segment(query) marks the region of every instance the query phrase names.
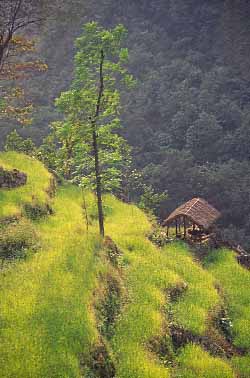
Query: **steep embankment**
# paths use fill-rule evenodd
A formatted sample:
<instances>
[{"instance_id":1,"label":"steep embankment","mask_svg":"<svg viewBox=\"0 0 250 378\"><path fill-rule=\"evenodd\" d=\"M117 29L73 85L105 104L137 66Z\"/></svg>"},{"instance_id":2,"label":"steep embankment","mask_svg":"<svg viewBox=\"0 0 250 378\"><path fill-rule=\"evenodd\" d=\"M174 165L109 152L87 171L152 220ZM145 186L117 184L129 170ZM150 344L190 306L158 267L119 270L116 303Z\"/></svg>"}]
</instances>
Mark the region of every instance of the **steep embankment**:
<instances>
[{"instance_id":1,"label":"steep embankment","mask_svg":"<svg viewBox=\"0 0 250 378\"><path fill-rule=\"evenodd\" d=\"M1 224L0 235L6 231L6 227L14 227L13 234L17 237L15 227L25 221L34 231L36 242L32 247L25 245L27 252L18 259L4 264L0 274L0 369L2 378L60 378L156 378L182 377L187 378L224 378L247 377L248 356L233 354L231 361L223 350L223 342L219 349L215 347L217 341L225 338L220 329L215 332L213 321L222 306L226 306L235 325L234 348L248 346L242 344L243 336L249 341L248 333L240 333L240 324L246 324L247 314L243 308L249 304L248 295L237 298L235 290L238 281L231 282L230 275L237 271L241 284L249 279L249 272L238 266L233 257L227 269L222 261L232 255L216 251L217 258L210 258L205 269L183 243L173 243L161 250L150 243L146 236L151 226L145 215L135 206L122 203L110 195L105 197L106 232L115 241L106 240L104 244L99 240L94 197L90 194L85 195L90 224L88 233L85 222L82 193L78 188L68 184L59 187L53 200L47 193L52 178L39 162L21 155L11 154L1 154L1 163L10 168L16 167L28 174L28 182L26 187L9 190L0 190ZM49 205L50 213L37 212L39 216L32 218L23 205L30 201L35 212L36 206ZM6 224L7 212L13 218ZM0 250L4 244L0 238ZM216 335L217 339L213 339L210 334ZM219 281L221 290L217 291Z\"/></svg>"}]
</instances>

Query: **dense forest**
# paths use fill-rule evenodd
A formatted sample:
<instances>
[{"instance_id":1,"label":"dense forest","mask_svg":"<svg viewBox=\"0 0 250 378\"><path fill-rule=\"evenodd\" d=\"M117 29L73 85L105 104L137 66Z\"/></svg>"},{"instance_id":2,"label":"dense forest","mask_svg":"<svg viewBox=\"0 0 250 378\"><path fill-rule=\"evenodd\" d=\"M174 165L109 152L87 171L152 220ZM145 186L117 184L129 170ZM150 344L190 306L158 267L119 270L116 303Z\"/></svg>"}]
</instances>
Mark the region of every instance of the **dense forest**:
<instances>
[{"instance_id":1,"label":"dense forest","mask_svg":"<svg viewBox=\"0 0 250 378\"><path fill-rule=\"evenodd\" d=\"M95 20L105 27L112 27L121 22L128 30L127 46L130 52L129 70L137 80L136 85L130 92L122 89L122 128L120 132L132 147L133 163L132 169L137 169L146 184L160 194L167 191L167 196L155 210L160 219L184 201L199 195L216 206L222 213L221 226L226 238L240 243L249 249L250 243L250 225L249 221L250 201L250 91L249 86L250 8L248 0L184 1L179 0L97 1L80 0L48 2L44 0L35 5L40 22L25 29L25 33L36 41L35 57L49 67L22 81L28 98L33 105L32 124L24 127L11 119L1 119L1 145L3 149L7 133L16 128L22 137L30 137L38 146L48 133L51 122L60 118L54 104L56 99L72 80L75 50L74 39L81 34L82 25L88 21ZM130 194L135 201L141 193L135 190Z\"/></svg>"}]
</instances>

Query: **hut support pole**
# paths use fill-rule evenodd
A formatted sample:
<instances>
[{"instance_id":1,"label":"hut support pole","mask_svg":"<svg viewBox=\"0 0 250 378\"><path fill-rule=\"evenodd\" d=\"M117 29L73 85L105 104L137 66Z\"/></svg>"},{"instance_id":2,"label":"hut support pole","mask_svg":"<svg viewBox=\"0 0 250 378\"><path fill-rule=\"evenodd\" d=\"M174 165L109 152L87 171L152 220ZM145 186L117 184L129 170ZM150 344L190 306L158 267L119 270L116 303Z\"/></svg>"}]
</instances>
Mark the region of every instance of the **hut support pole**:
<instances>
[{"instance_id":1,"label":"hut support pole","mask_svg":"<svg viewBox=\"0 0 250 378\"><path fill-rule=\"evenodd\" d=\"M178 223L177 218L175 222L176 228L176 237L178 233Z\"/></svg>"},{"instance_id":2,"label":"hut support pole","mask_svg":"<svg viewBox=\"0 0 250 378\"><path fill-rule=\"evenodd\" d=\"M169 226L167 226L167 238L169 238Z\"/></svg>"},{"instance_id":3,"label":"hut support pole","mask_svg":"<svg viewBox=\"0 0 250 378\"><path fill-rule=\"evenodd\" d=\"M186 239L186 218L184 215L183 219L184 227L184 239Z\"/></svg>"}]
</instances>

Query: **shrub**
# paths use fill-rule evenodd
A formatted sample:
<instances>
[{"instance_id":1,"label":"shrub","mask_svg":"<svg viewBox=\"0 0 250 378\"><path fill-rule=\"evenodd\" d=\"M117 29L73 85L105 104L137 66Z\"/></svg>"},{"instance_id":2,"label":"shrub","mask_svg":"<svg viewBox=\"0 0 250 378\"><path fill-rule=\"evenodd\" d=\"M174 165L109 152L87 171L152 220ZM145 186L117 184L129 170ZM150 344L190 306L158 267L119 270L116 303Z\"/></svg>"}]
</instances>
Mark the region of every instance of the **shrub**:
<instances>
[{"instance_id":1,"label":"shrub","mask_svg":"<svg viewBox=\"0 0 250 378\"><path fill-rule=\"evenodd\" d=\"M156 227L150 232L148 236L149 240L155 244L156 246L161 247L165 246L166 244L170 242L170 240L168 239L166 230L159 226L157 227Z\"/></svg>"},{"instance_id":2,"label":"shrub","mask_svg":"<svg viewBox=\"0 0 250 378\"><path fill-rule=\"evenodd\" d=\"M5 146L5 150L8 151L13 151L22 152L29 155L34 155L35 153L36 148L31 138L24 139L18 134L16 130L14 130L7 136Z\"/></svg>"},{"instance_id":3,"label":"shrub","mask_svg":"<svg viewBox=\"0 0 250 378\"><path fill-rule=\"evenodd\" d=\"M13 223L1 228L0 233L0 257L3 263L6 260L10 260L18 258L22 258L26 257L28 250L35 247L37 240L37 236L34 229L30 223L26 221L22 221L18 223Z\"/></svg>"},{"instance_id":4,"label":"shrub","mask_svg":"<svg viewBox=\"0 0 250 378\"><path fill-rule=\"evenodd\" d=\"M32 202L31 203L27 203L23 206L25 214L28 218L32 220L36 220L42 217L44 217L53 213L53 211L49 204L44 203Z\"/></svg>"}]
</instances>

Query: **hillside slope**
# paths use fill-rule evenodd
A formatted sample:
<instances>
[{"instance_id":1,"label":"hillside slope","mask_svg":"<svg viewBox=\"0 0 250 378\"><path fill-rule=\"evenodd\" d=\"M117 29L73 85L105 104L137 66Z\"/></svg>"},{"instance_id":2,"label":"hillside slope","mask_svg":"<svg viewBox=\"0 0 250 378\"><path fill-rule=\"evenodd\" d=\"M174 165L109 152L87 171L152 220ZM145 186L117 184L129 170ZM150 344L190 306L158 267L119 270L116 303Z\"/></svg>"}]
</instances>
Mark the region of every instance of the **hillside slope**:
<instances>
[{"instance_id":1,"label":"hillside slope","mask_svg":"<svg viewBox=\"0 0 250 378\"><path fill-rule=\"evenodd\" d=\"M235 296L233 286L238 283L229 279L233 272L229 269L223 270L225 258L233 269L237 269L239 280L249 280L249 272L237 266L231 252L215 251L216 258L207 259L206 270L183 243L172 243L162 250L150 243L146 236L152 227L145 214L133 205L123 203L109 195L105 197L106 231L109 236L104 242L99 239L94 198L89 192L85 197L90 225L87 233L83 208L83 194L80 189L69 184L61 185L53 198L47 197L46 190L51 175L37 162L23 155L1 154L0 164L21 169L28 174L28 185L20 189L1 189L0 214L6 214L4 207L13 203L21 209L28 198L39 198L48 200L53 213L41 215L34 220L27 212L20 211L18 220L12 210L13 219L6 224L5 217L1 215L0 237L6 231L6 227L16 227L24 222L33 228L36 242L32 247L26 246L27 252L22 258L10 259L4 263L0 272L0 369L2 378L63 378L106 378L164 378L173 377L226 378L247 377L249 334L240 326L249 321L244 307L249 306L248 287L241 297L242 301ZM220 320L220 311L224 306L228 310L235 329L230 342L220 327L214 327ZM0 251L7 242L4 238L0 238ZM224 295L216 289L219 281ZM228 345L232 347L231 355L226 354Z\"/></svg>"}]
</instances>

